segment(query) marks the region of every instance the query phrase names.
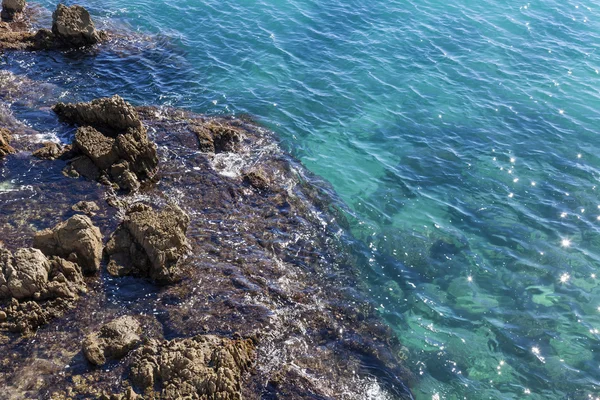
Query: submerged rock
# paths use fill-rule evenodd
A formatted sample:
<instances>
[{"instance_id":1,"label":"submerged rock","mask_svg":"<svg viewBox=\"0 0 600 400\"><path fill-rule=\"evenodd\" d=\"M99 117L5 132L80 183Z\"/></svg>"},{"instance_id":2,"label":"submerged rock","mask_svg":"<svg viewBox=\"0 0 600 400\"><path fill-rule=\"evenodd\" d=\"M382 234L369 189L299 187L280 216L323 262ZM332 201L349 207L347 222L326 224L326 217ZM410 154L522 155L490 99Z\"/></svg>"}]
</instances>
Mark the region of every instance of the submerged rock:
<instances>
[{"instance_id":1,"label":"submerged rock","mask_svg":"<svg viewBox=\"0 0 600 400\"><path fill-rule=\"evenodd\" d=\"M124 316L110 322L101 327L99 331L86 336L82 346L83 352L88 361L95 365L103 365L110 359L120 359L133 349L140 343L141 325L135 318L128 316Z\"/></svg>"},{"instance_id":2,"label":"submerged rock","mask_svg":"<svg viewBox=\"0 0 600 400\"><path fill-rule=\"evenodd\" d=\"M142 204L135 204L128 210L124 220L111 237L106 247L105 251L109 258L108 271L115 276L133 275L144 276L160 283L168 283L174 280L178 260L188 249L186 234L190 220L188 216L177 206L168 206L160 212L153 211L152 207Z\"/></svg>"},{"instance_id":3,"label":"submerged rock","mask_svg":"<svg viewBox=\"0 0 600 400\"><path fill-rule=\"evenodd\" d=\"M70 122L80 125L75 136L74 149L82 153L85 160L74 159L71 165L72 169L78 173L92 179L99 179L103 174L122 189L128 191L136 191L140 186L140 182L154 177L157 171L158 161L156 145L148 139L147 132L134 108L120 97L116 95L110 98L97 99L88 103L65 104L60 102L52 108L60 117ZM90 163L96 166L91 168Z\"/></svg>"},{"instance_id":4,"label":"submerged rock","mask_svg":"<svg viewBox=\"0 0 600 400\"><path fill-rule=\"evenodd\" d=\"M79 47L94 44L100 40L100 36L96 30L95 25L88 11L83 7L76 5L69 7L59 3L53 15L52 33L59 39L71 47Z\"/></svg>"},{"instance_id":5,"label":"submerged rock","mask_svg":"<svg viewBox=\"0 0 600 400\"><path fill-rule=\"evenodd\" d=\"M95 213L101 209L98 206L95 202L87 201L81 201L76 204L72 206L72 210L76 212L78 212L91 216L95 215Z\"/></svg>"},{"instance_id":6,"label":"submerged rock","mask_svg":"<svg viewBox=\"0 0 600 400\"><path fill-rule=\"evenodd\" d=\"M213 400L242 400L241 385L243 374L249 370L253 363L255 348L253 342L249 339L233 340L210 335L201 335L190 339L180 339L161 342L152 339L135 353L131 368L131 379L136 386L142 390L147 397L165 399L165 400L187 398Z\"/></svg>"},{"instance_id":7,"label":"submerged rock","mask_svg":"<svg viewBox=\"0 0 600 400\"><path fill-rule=\"evenodd\" d=\"M98 229L87 216L76 215L52 228L37 233L34 238L34 247L39 249L48 256L57 256L65 258L78 263L81 267L84 273L91 274L98 271L102 255L102 235Z\"/></svg>"},{"instance_id":8,"label":"submerged rock","mask_svg":"<svg viewBox=\"0 0 600 400\"><path fill-rule=\"evenodd\" d=\"M211 121L205 124L195 124L191 126L191 128L198 138L200 150L204 152L220 153L225 152L235 152L237 149L237 145L240 143L244 136L243 130L229 124L220 123L215 121Z\"/></svg>"},{"instance_id":9,"label":"submerged rock","mask_svg":"<svg viewBox=\"0 0 600 400\"><path fill-rule=\"evenodd\" d=\"M9 143L11 138L10 132L8 130L4 128L0 128L0 158L1 158L9 154L11 154L15 152L14 148L11 147Z\"/></svg>"},{"instance_id":10,"label":"submerged rock","mask_svg":"<svg viewBox=\"0 0 600 400\"><path fill-rule=\"evenodd\" d=\"M18 14L22 13L24 9L26 4L26 0L2 0L2 10L0 15L2 20L7 21L12 21Z\"/></svg>"}]
</instances>

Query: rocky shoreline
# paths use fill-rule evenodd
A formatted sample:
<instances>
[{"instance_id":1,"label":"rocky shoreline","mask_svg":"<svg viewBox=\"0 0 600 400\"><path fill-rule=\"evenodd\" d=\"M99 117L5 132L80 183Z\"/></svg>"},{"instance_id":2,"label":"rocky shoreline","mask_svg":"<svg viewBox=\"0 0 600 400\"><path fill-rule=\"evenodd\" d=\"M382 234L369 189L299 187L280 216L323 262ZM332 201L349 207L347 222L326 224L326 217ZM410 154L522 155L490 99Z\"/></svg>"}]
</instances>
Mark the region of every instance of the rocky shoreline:
<instances>
[{"instance_id":1,"label":"rocky shoreline","mask_svg":"<svg viewBox=\"0 0 600 400\"><path fill-rule=\"evenodd\" d=\"M56 103L51 109L57 124L73 127L72 143L62 144L33 142L34 129L16 130L10 123L0 130L0 178L6 179L14 169L39 177L30 183L37 195L26 200L8 190L0 200L0 343L6 355L0 358L0 382L5 389L0 398L102 399L364 399L375 393L392 398L413 398L408 388L413 378L403 364L405 350L359 291L360 283L343 231L343 216L331 209L331 201L312 182L304 168L279 149L273 134L246 118L204 116L172 108L134 107L118 96L81 103ZM54 25L51 49L94 44L109 34L92 34L85 23L74 39ZM0 33L0 50L41 49L32 38L8 40ZM12 8L3 13L12 19L11 35L20 29L14 25L23 11ZM71 8L79 20L86 22L85 12ZM60 21L58 6L53 25Z\"/></svg>"}]
</instances>

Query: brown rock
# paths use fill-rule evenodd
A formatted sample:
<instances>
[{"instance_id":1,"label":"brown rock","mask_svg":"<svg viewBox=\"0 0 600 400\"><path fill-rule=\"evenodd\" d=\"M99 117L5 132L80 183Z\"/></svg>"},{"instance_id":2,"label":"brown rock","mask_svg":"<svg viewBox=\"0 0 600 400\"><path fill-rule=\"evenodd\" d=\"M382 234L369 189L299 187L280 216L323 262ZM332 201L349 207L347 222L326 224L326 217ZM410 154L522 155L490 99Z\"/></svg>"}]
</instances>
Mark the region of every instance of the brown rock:
<instances>
[{"instance_id":1,"label":"brown rock","mask_svg":"<svg viewBox=\"0 0 600 400\"><path fill-rule=\"evenodd\" d=\"M100 208L98 206L95 202L87 201L81 201L76 204L72 206L72 210L76 212L79 212L85 214L89 216L94 216L96 211L99 211Z\"/></svg>"},{"instance_id":2,"label":"brown rock","mask_svg":"<svg viewBox=\"0 0 600 400\"><path fill-rule=\"evenodd\" d=\"M34 238L34 247L39 249L48 256L57 256L69 259L74 259L81 267L84 273L89 274L96 272L99 268L102 254L102 236L99 229L93 225L92 221L86 216L76 215L52 228L37 233Z\"/></svg>"},{"instance_id":3,"label":"brown rock","mask_svg":"<svg viewBox=\"0 0 600 400\"><path fill-rule=\"evenodd\" d=\"M71 47L80 47L97 43L101 38L96 30L94 23L88 11L83 7L76 5L68 7L63 4L59 4L53 14L52 33L63 42L67 44Z\"/></svg>"},{"instance_id":4,"label":"brown rock","mask_svg":"<svg viewBox=\"0 0 600 400\"><path fill-rule=\"evenodd\" d=\"M53 142L45 142L41 148L37 150L32 153L33 156L41 159L50 160L54 160L60 157L62 153L62 151L59 145Z\"/></svg>"},{"instance_id":5,"label":"brown rock","mask_svg":"<svg viewBox=\"0 0 600 400\"><path fill-rule=\"evenodd\" d=\"M251 185L253 187L261 191L268 191L270 188L270 184L269 180L266 175L265 172L259 169L254 169L244 174L244 181Z\"/></svg>"},{"instance_id":6,"label":"brown rock","mask_svg":"<svg viewBox=\"0 0 600 400\"><path fill-rule=\"evenodd\" d=\"M26 4L25 0L3 0L2 3L1 19L7 21L12 21L16 15L22 13L24 9Z\"/></svg>"},{"instance_id":7,"label":"brown rock","mask_svg":"<svg viewBox=\"0 0 600 400\"><path fill-rule=\"evenodd\" d=\"M189 223L189 218L178 206L169 206L159 212L154 211L151 207L141 204L136 204L129 209L123 222L108 241L105 251L109 257L109 272L114 275L127 275L132 274L146 276L160 283L168 283L173 281L176 266L179 259L188 249L186 234Z\"/></svg>"},{"instance_id":8,"label":"brown rock","mask_svg":"<svg viewBox=\"0 0 600 400\"><path fill-rule=\"evenodd\" d=\"M242 400L241 385L243 374L249 370L253 363L255 348L252 340L234 340L208 335L201 335L190 339L179 339L161 342L152 340L136 351L131 369L131 379L148 397L168 400L186 398L195 398L209 400Z\"/></svg>"},{"instance_id":9,"label":"brown rock","mask_svg":"<svg viewBox=\"0 0 600 400\"><path fill-rule=\"evenodd\" d=\"M4 249L0 250L0 298L12 297L20 300L27 298L39 297L48 282L48 277L50 270L50 265L46 257L40 250L31 249L19 249L13 256L8 250Z\"/></svg>"},{"instance_id":10,"label":"brown rock","mask_svg":"<svg viewBox=\"0 0 600 400\"><path fill-rule=\"evenodd\" d=\"M9 154L11 154L15 152L15 151L9 144L11 137L10 133L7 129L3 128L0 128L0 158L1 158Z\"/></svg>"},{"instance_id":11,"label":"brown rock","mask_svg":"<svg viewBox=\"0 0 600 400\"><path fill-rule=\"evenodd\" d=\"M84 127L79 127L75 135L74 146L91 159L98 168L102 170L106 170L120 158L113 148L115 140L112 138L106 136L90 126L86 126Z\"/></svg>"},{"instance_id":12,"label":"brown rock","mask_svg":"<svg viewBox=\"0 0 600 400\"><path fill-rule=\"evenodd\" d=\"M125 316L114 320L104 325L99 331L86 336L82 346L84 355L92 364L99 365L105 364L108 359L120 359L140 343L141 325L135 318L129 316Z\"/></svg>"}]
</instances>

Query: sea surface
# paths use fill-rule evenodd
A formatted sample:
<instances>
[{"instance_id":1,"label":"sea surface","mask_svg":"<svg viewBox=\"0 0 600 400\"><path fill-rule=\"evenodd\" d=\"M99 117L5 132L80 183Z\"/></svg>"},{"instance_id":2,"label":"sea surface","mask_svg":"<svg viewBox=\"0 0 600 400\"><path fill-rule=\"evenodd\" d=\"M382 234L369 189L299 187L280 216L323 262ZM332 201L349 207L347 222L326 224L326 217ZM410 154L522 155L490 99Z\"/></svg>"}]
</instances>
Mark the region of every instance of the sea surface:
<instances>
[{"instance_id":1,"label":"sea surface","mask_svg":"<svg viewBox=\"0 0 600 400\"><path fill-rule=\"evenodd\" d=\"M102 28L137 33L140 43L123 39L122 51L14 52L0 55L0 69L50 84L48 99L85 100L117 93L135 104L175 106L206 114L251 115L278 135L283 146L310 170L328 182L349 222L347 228L356 240L354 251L371 299L406 347L407 363L417 377L413 388L416 399L590 399L600 396L600 66L600 2L548 0L534 1L272 0L156 0L81 0ZM11 103L10 113L41 131L46 122L22 99ZM48 25L56 2L43 0L39 25Z\"/></svg>"}]
</instances>

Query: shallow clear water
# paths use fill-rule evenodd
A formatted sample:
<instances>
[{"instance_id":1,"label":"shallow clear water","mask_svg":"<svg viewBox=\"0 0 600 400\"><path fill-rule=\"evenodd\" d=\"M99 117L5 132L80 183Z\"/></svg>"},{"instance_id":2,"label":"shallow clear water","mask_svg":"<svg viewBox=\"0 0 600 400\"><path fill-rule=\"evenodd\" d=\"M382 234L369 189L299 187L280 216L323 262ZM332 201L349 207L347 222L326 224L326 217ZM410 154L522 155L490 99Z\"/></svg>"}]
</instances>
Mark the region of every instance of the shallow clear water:
<instances>
[{"instance_id":1,"label":"shallow clear water","mask_svg":"<svg viewBox=\"0 0 600 400\"><path fill-rule=\"evenodd\" d=\"M119 52L13 53L0 55L0 68L51 84L47 99L83 100L118 93L137 104L166 104L205 113L250 113L278 133L285 147L314 172L329 181L345 205L362 269L374 302L408 349L409 363L419 378L414 390L417 399L584 399L600 394L600 195L600 163L597 131L600 120L600 5L590 2L544 0L536 2L448 1L415 2L350 0L220 1L81 1L103 25L151 36L156 46L126 42ZM25 104L14 103L11 112L37 128L45 125ZM52 1L42 1L43 8L53 9Z\"/></svg>"}]
</instances>

